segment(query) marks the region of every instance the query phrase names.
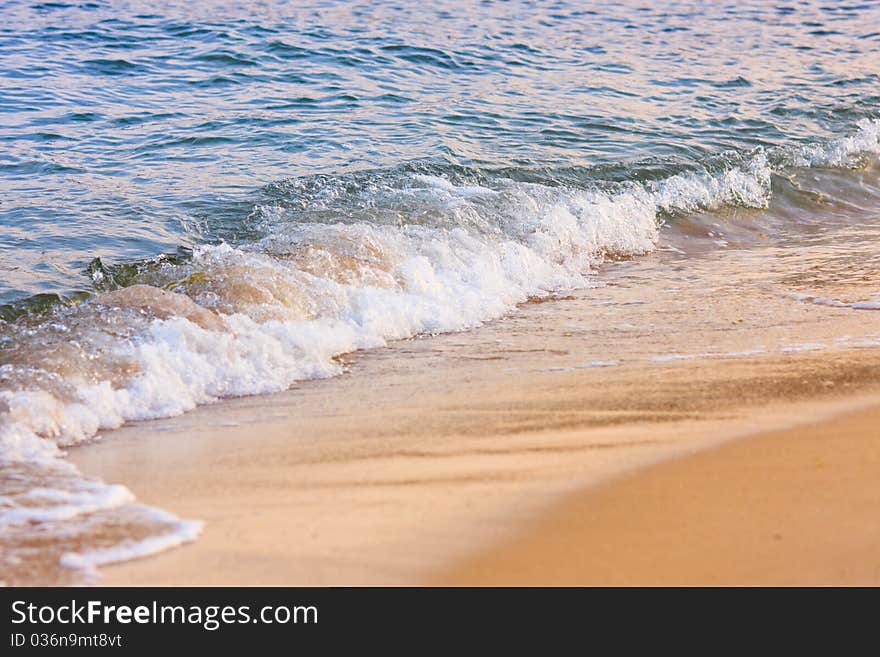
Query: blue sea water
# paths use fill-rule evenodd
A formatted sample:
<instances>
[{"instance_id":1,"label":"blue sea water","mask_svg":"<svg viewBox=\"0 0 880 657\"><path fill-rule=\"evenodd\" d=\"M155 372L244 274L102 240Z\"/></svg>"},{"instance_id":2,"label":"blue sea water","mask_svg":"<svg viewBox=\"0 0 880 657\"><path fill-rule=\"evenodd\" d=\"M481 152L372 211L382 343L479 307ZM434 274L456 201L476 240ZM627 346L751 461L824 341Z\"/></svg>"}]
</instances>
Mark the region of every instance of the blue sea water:
<instances>
[{"instance_id":1,"label":"blue sea water","mask_svg":"<svg viewBox=\"0 0 880 657\"><path fill-rule=\"evenodd\" d=\"M92 576L95 565L155 552L195 538L200 526L139 504L127 489L85 477L64 459L62 450L126 422L175 415L220 398L284 390L298 381L341 373L339 355L422 334L468 329L509 312L528 299L596 285L600 264L649 255L661 246L687 257L698 251L773 246L775 273L789 281L835 279L864 294L840 300L791 284L796 301L854 310L875 309L880 189L880 2L619 2L380 2L60 1L0 0L0 583L80 582ZM803 275L792 255L817 236L830 245ZM847 250L847 225L859 229L859 249Z\"/></svg>"},{"instance_id":2,"label":"blue sea water","mask_svg":"<svg viewBox=\"0 0 880 657\"><path fill-rule=\"evenodd\" d=\"M36 294L90 290L89 261L131 262L207 241L247 239L246 218L279 181L428 165L440 175L466 166L478 174L501 170L536 181L643 180L701 167L723 154L751 152L755 148L815 143L850 133L861 118L877 118L880 90L880 2L524 2L221 2L127 1L45 2L3 0L0 17L0 304Z\"/></svg>"}]
</instances>

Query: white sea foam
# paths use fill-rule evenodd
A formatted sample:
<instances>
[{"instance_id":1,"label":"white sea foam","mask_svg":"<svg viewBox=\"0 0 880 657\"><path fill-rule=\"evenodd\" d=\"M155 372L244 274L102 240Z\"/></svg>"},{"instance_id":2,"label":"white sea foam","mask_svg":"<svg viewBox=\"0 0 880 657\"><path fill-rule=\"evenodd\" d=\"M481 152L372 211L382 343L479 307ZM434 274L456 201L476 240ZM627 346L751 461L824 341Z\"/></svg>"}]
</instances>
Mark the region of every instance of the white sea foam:
<instances>
[{"instance_id":1,"label":"white sea foam","mask_svg":"<svg viewBox=\"0 0 880 657\"><path fill-rule=\"evenodd\" d=\"M880 346L880 335L876 334L870 334L856 337L852 336L842 336L835 339L835 345L850 348L875 348Z\"/></svg>"},{"instance_id":2,"label":"white sea foam","mask_svg":"<svg viewBox=\"0 0 880 657\"><path fill-rule=\"evenodd\" d=\"M769 201L772 170L764 153L759 151L750 159L744 168L735 167L720 173L692 173L675 175L653 186L654 192L652 198L658 209L675 212L689 212L702 209L716 209L724 205L734 204L758 208L766 207Z\"/></svg>"},{"instance_id":3,"label":"white sea foam","mask_svg":"<svg viewBox=\"0 0 880 657\"><path fill-rule=\"evenodd\" d=\"M97 567L104 565L145 557L176 547L195 540L204 526L200 521L179 521L175 517L160 510L141 506L139 510L147 510L153 514L157 522L172 526L171 530L139 540L126 539L111 547L88 550L81 552L70 552L63 554L60 560L60 566L79 571L81 576L92 581L97 580Z\"/></svg>"},{"instance_id":4,"label":"white sea foam","mask_svg":"<svg viewBox=\"0 0 880 657\"><path fill-rule=\"evenodd\" d=\"M116 356L136 364L139 373L121 386L108 381L66 380L73 393L67 400L40 389L0 390L0 399L10 409L0 435L5 458L53 456L45 438L65 446L129 421L176 415L221 397L279 391L299 380L331 376L341 371L335 356L417 334L462 330L499 316L531 296L590 285L590 268L609 254L628 257L653 250L658 236L657 212L713 207L730 201L761 206L770 190L766 162L758 158L747 168L715 177L705 174L679 175L648 187L636 186L616 193L551 188L529 183L509 183L496 190L456 187L440 178L419 176L418 182L440 192L432 201L452 215L471 216L489 212L501 220L495 232L415 225L327 224L277 224L266 238L247 247L205 246L197 250L189 269L239 281L220 292L189 291L198 302L221 313L222 331L181 316L155 317L138 335L113 345ZM302 266L301 260L287 254L303 254L332 263L325 270ZM253 298L238 293L245 283L260 292ZM353 261L340 269L342 256Z\"/></svg>"},{"instance_id":5,"label":"white sea foam","mask_svg":"<svg viewBox=\"0 0 880 657\"><path fill-rule=\"evenodd\" d=\"M603 368L620 366L624 361L619 360L595 360L573 365L548 368L541 370L547 372L571 372L581 370L597 368Z\"/></svg>"},{"instance_id":6,"label":"white sea foam","mask_svg":"<svg viewBox=\"0 0 880 657\"><path fill-rule=\"evenodd\" d=\"M729 352L705 352L689 354L671 353L658 355L651 358L651 362L664 363L687 360L704 359L732 359L760 355L767 353L763 348L755 348L746 350Z\"/></svg>"},{"instance_id":7,"label":"white sea foam","mask_svg":"<svg viewBox=\"0 0 880 657\"><path fill-rule=\"evenodd\" d=\"M812 304L838 308L845 308L859 310L880 310L880 300L843 301L836 299L800 294L796 294L791 296L797 300Z\"/></svg>"},{"instance_id":8,"label":"white sea foam","mask_svg":"<svg viewBox=\"0 0 880 657\"><path fill-rule=\"evenodd\" d=\"M823 350L827 348L827 345L823 343L794 343L790 344L781 345L781 351L785 353L793 353Z\"/></svg>"},{"instance_id":9,"label":"white sea foam","mask_svg":"<svg viewBox=\"0 0 880 657\"><path fill-rule=\"evenodd\" d=\"M659 234L654 209L645 190L614 195L598 192L559 193L539 186L517 185L496 194L520 207L517 217L509 216L505 235L488 235L459 228L439 229L416 225L322 224L281 226L261 242L242 249L224 245L199 248L189 268L229 277L231 271L243 281L273 290L254 299L226 288L223 300L213 291L193 295L205 306L223 311L223 330L211 330L183 317L156 318L134 337L114 345L115 356L137 364L138 374L119 387L107 381L67 381L73 388L73 399L62 399L44 390L1 390L0 397L9 409L2 434L5 457L51 453L45 439L68 445L128 421L175 415L220 397L278 391L301 379L332 376L341 370L335 356L417 334L465 329L501 315L530 296L589 285L590 268L610 252L622 257L651 251ZM321 251L331 259L350 255L357 260L347 268L303 269L300 261L277 254ZM282 294L299 299L296 303L283 303ZM367 249L371 258L359 257Z\"/></svg>"},{"instance_id":10,"label":"white sea foam","mask_svg":"<svg viewBox=\"0 0 880 657\"><path fill-rule=\"evenodd\" d=\"M783 157L783 162L789 166L812 167L844 167L852 165L855 157L865 154L880 154L880 119L863 119L858 122L856 131L849 135L824 143L807 144L792 148L786 148Z\"/></svg>"},{"instance_id":11,"label":"white sea foam","mask_svg":"<svg viewBox=\"0 0 880 657\"><path fill-rule=\"evenodd\" d=\"M9 526L23 523L68 520L80 515L90 514L100 510L112 509L134 501L134 497L129 490L122 486L77 479L75 490L67 490L51 488L35 488L16 496L0 496L0 526Z\"/></svg>"}]
</instances>

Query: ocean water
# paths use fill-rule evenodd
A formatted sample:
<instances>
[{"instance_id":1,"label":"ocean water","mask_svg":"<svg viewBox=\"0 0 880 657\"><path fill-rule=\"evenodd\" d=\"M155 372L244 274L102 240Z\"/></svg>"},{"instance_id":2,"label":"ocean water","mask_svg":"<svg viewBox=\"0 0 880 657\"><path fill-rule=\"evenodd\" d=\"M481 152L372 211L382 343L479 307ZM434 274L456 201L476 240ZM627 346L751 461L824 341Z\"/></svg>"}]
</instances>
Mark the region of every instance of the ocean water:
<instances>
[{"instance_id":1,"label":"ocean water","mask_svg":"<svg viewBox=\"0 0 880 657\"><path fill-rule=\"evenodd\" d=\"M660 245L687 252L767 245L792 253L820 233L845 245L848 230L876 233L880 203L880 2L597 3L557 2L50 2L7 0L0 4L0 531L0 581L88 581L95 565L160 550L196 538L200 525L139 504L124 487L85 478L63 459L63 449L129 421L175 415L219 398L284 390L299 380L338 374L341 354L420 334L465 330L509 312L526 299L603 284L598 265L653 253ZM801 294L798 301L862 312L879 308L876 270L869 270L853 299Z\"/></svg>"}]
</instances>

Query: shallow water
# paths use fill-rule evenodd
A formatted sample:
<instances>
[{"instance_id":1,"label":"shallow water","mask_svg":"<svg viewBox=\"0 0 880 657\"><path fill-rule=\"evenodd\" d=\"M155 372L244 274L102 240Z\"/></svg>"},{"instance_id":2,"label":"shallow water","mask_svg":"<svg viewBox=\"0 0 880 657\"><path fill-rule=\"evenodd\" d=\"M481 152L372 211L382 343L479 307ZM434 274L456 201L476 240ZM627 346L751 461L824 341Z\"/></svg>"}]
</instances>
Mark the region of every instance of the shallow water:
<instances>
[{"instance_id":1,"label":"shallow water","mask_svg":"<svg viewBox=\"0 0 880 657\"><path fill-rule=\"evenodd\" d=\"M124 489L86 480L59 458L62 448L129 421L175 415L222 397L284 390L297 381L340 373L340 354L419 334L463 330L504 315L527 299L606 285L609 262L669 252L676 258L646 261L653 285L692 278L732 287L772 285L790 305L866 313L880 305L876 274L880 195L880 3L774 5L762 2L701 6L581 3L345 3L38 3L13 0L0 7L0 385L0 520L8 530L0 579L31 581L87 575L91 564L157 550L194 537L198 526L137 505ZM751 353L772 338L774 347L812 344L794 323L787 338L757 334L722 353ZM675 352L644 315L641 343L658 346L657 359L700 355ZM599 333L616 321L613 306L585 319ZM588 360L608 367L625 357L606 350ZM701 270L706 258L717 257L719 272ZM817 332L834 345L834 330Z\"/></svg>"}]
</instances>

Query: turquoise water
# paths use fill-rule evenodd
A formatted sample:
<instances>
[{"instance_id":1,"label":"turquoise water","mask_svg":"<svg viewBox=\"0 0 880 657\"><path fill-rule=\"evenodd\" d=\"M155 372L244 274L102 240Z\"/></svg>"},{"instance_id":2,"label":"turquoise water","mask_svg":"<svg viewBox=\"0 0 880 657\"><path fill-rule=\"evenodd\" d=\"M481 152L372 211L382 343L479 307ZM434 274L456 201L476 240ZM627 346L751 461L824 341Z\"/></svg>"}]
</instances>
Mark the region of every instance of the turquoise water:
<instances>
[{"instance_id":1,"label":"turquoise water","mask_svg":"<svg viewBox=\"0 0 880 657\"><path fill-rule=\"evenodd\" d=\"M709 286L735 288L768 272L785 283L777 322L796 343L799 327L785 318L805 305L858 313L880 308L876 284L880 195L880 2L595 3L591 2L46 2L0 1L0 583L89 582L96 565L149 554L196 538L200 525L139 504L127 489L85 477L63 458L63 450L128 422L176 415L226 397L283 391L300 381L342 373L341 355L422 334L465 330L513 312L524 301L597 286L616 261L674 252L680 260L652 259L651 281L688 281L689 265L722 249L737 255ZM640 326L647 345L674 319L665 314ZM679 325L705 300L681 294ZM614 308L594 320L615 328ZM591 362L610 363L608 354L592 353ZM759 353L751 343L732 353Z\"/></svg>"},{"instance_id":2,"label":"turquoise water","mask_svg":"<svg viewBox=\"0 0 880 657\"><path fill-rule=\"evenodd\" d=\"M134 262L205 242L249 240L248 216L290 182L303 188L285 201L306 208L328 176L340 178L343 188L369 170L379 186L401 168L428 167L431 173L473 180L495 173L549 184L600 185L608 181L654 179L739 158L758 148L811 144L850 133L860 118L877 118L880 94L880 3L785 2L689 3L503 2L424 3L302 2L39 2L6 0L0 14L0 303L35 295L94 289L86 267L97 256L106 264ZM346 220L346 208L330 208L326 220Z\"/></svg>"}]
</instances>

